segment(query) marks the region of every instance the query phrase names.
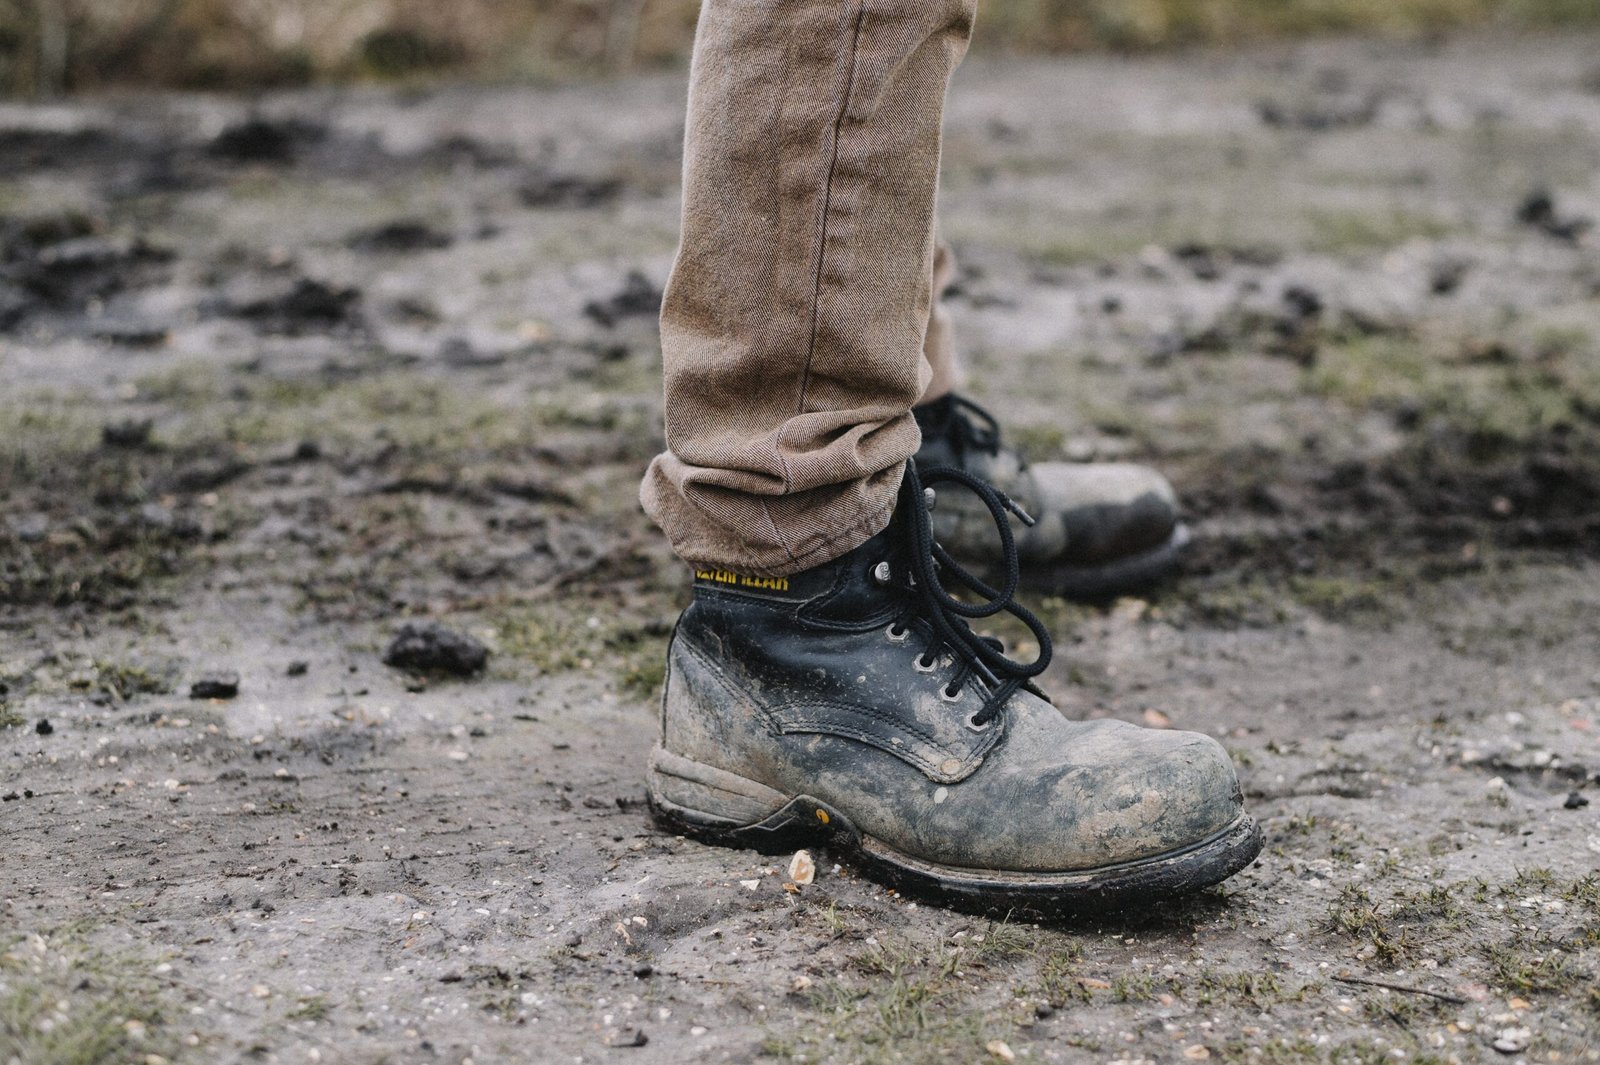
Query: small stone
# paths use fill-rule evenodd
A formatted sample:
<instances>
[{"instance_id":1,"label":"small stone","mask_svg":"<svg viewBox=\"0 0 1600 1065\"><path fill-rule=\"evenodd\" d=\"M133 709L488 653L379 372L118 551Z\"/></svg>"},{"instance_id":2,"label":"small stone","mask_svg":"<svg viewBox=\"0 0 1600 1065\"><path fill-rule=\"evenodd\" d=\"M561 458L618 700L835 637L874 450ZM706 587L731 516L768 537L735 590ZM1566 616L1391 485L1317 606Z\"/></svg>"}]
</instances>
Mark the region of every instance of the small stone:
<instances>
[{"instance_id":1,"label":"small stone","mask_svg":"<svg viewBox=\"0 0 1600 1065\"><path fill-rule=\"evenodd\" d=\"M1187 1060L1205 1060L1210 1057L1210 1053L1207 1047L1201 1044L1193 1044L1184 1048L1183 1055Z\"/></svg>"},{"instance_id":2,"label":"small stone","mask_svg":"<svg viewBox=\"0 0 1600 1065\"><path fill-rule=\"evenodd\" d=\"M36 722L35 729L36 734L42 736L47 736L52 735L55 730L53 724L47 719L41 718Z\"/></svg>"},{"instance_id":3,"label":"small stone","mask_svg":"<svg viewBox=\"0 0 1600 1065\"><path fill-rule=\"evenodd\" d=\"M814 882L816 871L814 862L809 852L803 849L796 852L790 862L788 872L789 879L799 886L807 886Z\"/></svg>"},{"instance_id":4,"label":"small stone","mask_svg":"<svg viewBox=\"0 0 1600 1065\"><path fill-rule=\"evenodd\" d=\"M634 1029L630 1033L626 1033L621 1040L612 1045L619 1047L645 1047L648 1042L648 1035L641 1029Z\"/></svg>"},{"instance_id":5,"label":"small stone","mask_svg":"<svg viewBox=\"0 0 1600 1065\"><path fill-rule=\"evenodd\" d=\"M240 680L238 672L222 670L206 672L190 686L190 697L197 699L232 699L239 694Z\"/></svg>"},{"instance_id":6,"label":"small stone","mask_svg":"<svg viewBox=\"0 0 1600 1065\"><path fill-rule=\"evenodd\" d=\"M1527 1049L1532 1040L1532 1030L1524 1027L1508 1027L1498 1031L1492 1043L1493 1048L1500 1053L1509 1054L1519 1053Z\"/></svg>"},{"instance_id":7,"label":"small stone","mask_svg":"<svg viewBox=\"0 0 1600 1065\"><path fill-rule=\"evenodd\" d=\"M751 879L749 880L741 880L740 884L746 889L753 892L759 888L759 879Z\"/></svg>"},{"instance_id":8,"label":"small stone","mask_svg":"<svg viewBox=\"0 0 1600 1065\"><path fill-rule=\"evenodd\" d=\"M563 945L570 949L574 949L580 946L582 942L582 937L580 933L576 932L572 932L563 940Z\"/></svg>"},{"instance_id":9,"label":"small stone","mask_svg":"<svg viewBox=\"0 0 1600 1065\"><path fill-rule=\"evenodd\" d=\"M41 513L30 513L7 519L17 539L25 543L34 543L43 541L49 533L50 525L48 517Z\"/></svg>"},{"instance_id":10,"label":"small stone","mask_svg":"<svg viewBox=\"0 0 1600 1065\"><path fill-rule=\"evenodd\" d=\"M1567 796L1563 804L1564 808L1569 810L1580 809L1589 805L1589 799L1577 791L1571 791Z\"/></svg>"},{"instance_id":11,"label":"small stone","mask_svg":"<svg viewBox=\"0 0 1600 1065\"><path fill-rule=\"evenodd\" d=\"M1054 1006L1047 1002L1040 1002L1035 1007L1035 1016L1040 1019L1047 1019L1054 1015L1055 1011Z\"/></svg>"},{"instance_id":12,"label":"small stone","mask_svg":"<svg viewBox=\"0 0 1600 1065\"><path fill-rule=\"evenodd\" d=\"M296 660L289 663L286 669L286 676L293 677L298 677L306 675L309 670L309 663L303 660Z\"/></svg>"},{"instance_id":13,"label":"small stone","mask_svg":"<svg viewBox=\"0 0 1600 1065\"><path fill-rule=\"evenodd\" d=\"M999 1040L994 1040L987 1043L985 1048L993 1057L1006 1062L1012 1062L1016 1060L1016 1055L1006 1042Z\"/></svg>"},{"instance_id":14,"label":"small stone","mask_svg":"<svg viewBox=\"0 0 1600 1065\"><path fill-rule=\"evenodd\" d=\"M653 975L654 971L653 966L648 963L642 963L634 967L633 972L634 976L641 979L647 978Z\"/></svg>"}]
</instances>

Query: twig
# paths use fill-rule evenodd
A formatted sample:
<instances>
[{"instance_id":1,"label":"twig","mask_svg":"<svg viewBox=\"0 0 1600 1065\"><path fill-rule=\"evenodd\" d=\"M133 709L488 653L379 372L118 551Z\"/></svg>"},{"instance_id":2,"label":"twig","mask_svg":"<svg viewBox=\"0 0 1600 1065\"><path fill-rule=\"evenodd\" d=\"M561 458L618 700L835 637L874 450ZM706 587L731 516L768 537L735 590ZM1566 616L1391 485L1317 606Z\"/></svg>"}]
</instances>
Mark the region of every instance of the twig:
<instances>
[{"instance_id":1,"label":"twig","mask_svg":"<svg viewBox=\"0 0 1600 1065\"><path fill-rule=\"evenodd\" d=\"M1453 1004L1460 1005L1469 1004L1467 999L1451 994L1420 988L1340 974L1332 977L1335 981L1348 984L1376 987L1398 992L1422 995Z\"/></svg>"}]
</instances>

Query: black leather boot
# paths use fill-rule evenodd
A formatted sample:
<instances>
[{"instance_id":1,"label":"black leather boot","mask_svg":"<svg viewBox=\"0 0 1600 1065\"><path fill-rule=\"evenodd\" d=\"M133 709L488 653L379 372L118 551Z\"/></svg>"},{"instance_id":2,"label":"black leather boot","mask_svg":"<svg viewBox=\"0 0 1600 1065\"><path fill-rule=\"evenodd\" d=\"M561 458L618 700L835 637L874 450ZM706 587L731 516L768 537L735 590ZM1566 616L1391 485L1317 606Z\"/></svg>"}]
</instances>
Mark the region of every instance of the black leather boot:
<instances>
[{"instance_id":1,"label":"black leather boot","mask_svg":"<svg viewBox=\"0 0 1600 1065\"><path fill-rule=\"evenodd\" d=\"M921 467L949 466L976 475L1017 501L1038 518L1036 525L1020 533L1017 542L1028 586L1073 598L1102 599L1143 588L1173 571L1190 536L1180 521L1176 497L1167 481L1158 472L1138 464L1048 462L1031 465L1003 443L996 419L980 406L960 396L950 395L913 409L924 439L914 461ZM941 542L961 560L990 570L1001 562L985 511L968 499L957 499L936 513L933 526Z\"/></svg>"},{"instance_id":2,"label":"black leather boot","mask_svg":"<svg viewBox=\"0 0 1600 1065\"><path fill-rule=\"evenodd\" d=\"M1201 734L1146 729L1113 721L1069 722L1031 683L1050 661L1050 639L1036 617L1013 602L1018 562L1005 511L1011 502L978 479L951 469L919 472L908 463L896 516L888 529L838 560L788 578L764 578L718 569L697 570L694 603L682 614L670 645L660 738L649 768L650 805L662 826L700 840L775 853L817 843L904 892L969 909L1056 917L1098 904L1176 894L1218 882L1249 864L1260 850L1259 830L1245 813L1234 769L1220 744ZM998 527L1005 582L993 589L965 572L934 541L923 481L971 488ZM1031 664L1008 659L998 641L974 634L967 621L1009 611L1031 629L1042 650ZM945 590L958 584L984 598L960 603Z\"/></svg>"}]
</instances>

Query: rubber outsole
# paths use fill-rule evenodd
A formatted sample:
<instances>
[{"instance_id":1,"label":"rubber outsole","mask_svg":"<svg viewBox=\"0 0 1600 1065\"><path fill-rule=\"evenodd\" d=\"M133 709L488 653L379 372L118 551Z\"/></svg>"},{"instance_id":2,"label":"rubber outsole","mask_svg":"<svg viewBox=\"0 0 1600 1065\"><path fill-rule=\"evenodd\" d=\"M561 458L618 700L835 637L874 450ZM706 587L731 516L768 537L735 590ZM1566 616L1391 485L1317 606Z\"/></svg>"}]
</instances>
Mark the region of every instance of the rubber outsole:
<instances>
[{"instance_id":1,"label":"rubber outsole","mask_svg":"<svg viewBox=\"0 0 1600 1065\"><path fill-rule=\"evenodd\" d=\"M1193 537L1186 525L1178 524L1165 542L1139 553L1094 566L1075 566L1068 564L1025 566L1023 575L1026 585L1069 599L1093 601L1104 600L1150 587L1177 570L1184 549Z\"/></svg>"},{"instance_id":2,"label":"rubber outsole","mask_svg":"<svg viewBox=\"0 0 1600 1065\"><path fill-rule=\"evenodd\" d=\"M1065 921L1126 906L1175 898L1220 882L1252 864L1262 848L1261 831L1252 818L1243 814L1232 824L1208 838L1170 852L1130 862L1067 873L1014 872L945 866L909 856L859 832L841 812L810 796L797 796L760 822L744 825L682 807L652 792L649 805L658 824L668 831L707 843L775 854L813 846L827 846L834 857L908 897L972 913L1053 921Z\"/></svg>"}]
</instances>

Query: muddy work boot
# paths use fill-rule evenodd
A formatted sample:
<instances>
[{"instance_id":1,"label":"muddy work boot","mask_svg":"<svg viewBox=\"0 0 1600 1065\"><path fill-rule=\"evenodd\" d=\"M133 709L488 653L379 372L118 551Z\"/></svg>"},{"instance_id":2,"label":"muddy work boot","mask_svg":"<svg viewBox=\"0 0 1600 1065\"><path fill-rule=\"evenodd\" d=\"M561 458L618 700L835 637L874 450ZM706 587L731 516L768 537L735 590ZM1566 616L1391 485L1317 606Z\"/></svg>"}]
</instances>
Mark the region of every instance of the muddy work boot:
<instances>
[{"instance_id":1,"label":"muddy work boot","mask_svg":"<svg viewBox=\"0 0 1600 1065\"><path fill-rule=\"evenodd\" d=\"M924 439L914 461L924 470L948 465L985 479L1036 517L1037 524L1019 533L1017 543L1027 583L1044 591L1079 599L1102 599L1137 590L1172 572L1190 535L1178 519L1177 501L1168 482L1152 469L1134 464L1052 462L1029 465L1016 452L1002 445L997 421L975 402L950 395L913 409ZM940 507L932 521L938 538L956 557L987 571L1000 562L984 508L964 498Z\"/></svg>"},{"instance_id":2,"label":"muddy work boot","mask_svg":"<svg viewBox=\"0 0 1600 1065\"><path fill-rule=\"evenodd\" d=\"M868 875L915 897L981 912L1055 918L1119 903L1155 900L1219 882L1248 865L1260 850L1259 830L1244 810L1235 771L1221 745L1201 734L1146 729L1115 721L1071 722L1042 697L1031 681L1049 664L1050 640L1040 621L1012 601L1018 580L1015 550L999 493L971 476L948 468L926 477L971 488L1000 532L999 554L1008 563L1002 588L993 588L967 573L934 543L924 485L909 463L895 518L887 530L835 561L787 578L756 577L719 569L697 569L693 604L682 614L670 644L660 740L650 762L648 792L655 818L667 830L704 841L777 853L821 843ZM1041 650L1033 662L1018 662L967 623L1008 611L1031 630ZM982 600L961 603L945 589L958 585Z\"/></svg>"}]
</instances>

